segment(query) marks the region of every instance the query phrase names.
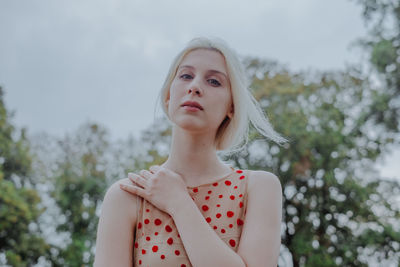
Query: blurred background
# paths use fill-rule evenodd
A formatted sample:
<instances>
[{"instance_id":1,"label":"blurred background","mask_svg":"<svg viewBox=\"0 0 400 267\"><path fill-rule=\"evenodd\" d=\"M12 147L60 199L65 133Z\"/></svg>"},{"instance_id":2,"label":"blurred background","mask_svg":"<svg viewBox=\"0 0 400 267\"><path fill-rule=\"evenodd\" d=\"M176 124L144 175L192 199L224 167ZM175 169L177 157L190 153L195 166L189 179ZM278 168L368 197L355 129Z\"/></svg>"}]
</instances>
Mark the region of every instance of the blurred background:
<instances>
[{"instance_id":1,"label":"blurred background","mask_svg":"<svg viewBox=\"0 0 400 267\"><path fill-rule=\"evenodd\" d=\"M221 153L220 158L238 168L271 171L280 178L284 194L280 266L399 266L400 250L400 133L400 2L396 0L369 0L225 1L153 1L28 1L0 1L0 266L93 266L97 225L104 195L111 184L127 176L127 172L135 172L163 162L168 156L171 128L156 103L158 94L172 59L189 40L198 36L216 36L224 39L238 52L252 82L251 90L269 117L276 130L291 140L286 146L280 147L262 137L251 127L249 142L243 151L230 157Z\"/></svg>"}]
</instances>

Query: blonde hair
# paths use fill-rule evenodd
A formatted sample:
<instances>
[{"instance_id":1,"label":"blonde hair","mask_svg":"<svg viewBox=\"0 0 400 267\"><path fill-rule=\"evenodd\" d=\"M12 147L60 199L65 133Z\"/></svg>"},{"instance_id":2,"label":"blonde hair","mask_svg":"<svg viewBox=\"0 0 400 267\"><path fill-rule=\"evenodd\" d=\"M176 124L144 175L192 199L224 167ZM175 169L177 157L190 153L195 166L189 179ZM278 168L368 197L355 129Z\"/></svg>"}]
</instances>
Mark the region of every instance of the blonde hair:
<instances>
[{"instance_id":1,"label":"blonde hair","mask_svg":"<svg viewBox=\"0 0 400 267\"><path fill-rule=\"evenodd\" d=\"M159 97L164 112L169 120L168 111L165 102L167 99L171 84L176 75L177 70L182 60L189 52L199 49L207 49L217 51L224 57L230 79L234 110L233 118L226 117L221 124L217 131L215 139L215 145L217 150L221 150L229 154L240 151L248 143L249 121L263 135L269 139L279 144L287 142L287 140L279 134L275 132L259 104L249 90L249 82L246 76L243 66L235 52L220 38L213 38L199 37L191 40L181 52L174 59L170 67L166 78L160 92Z\"/></svg>"}]
</instances>

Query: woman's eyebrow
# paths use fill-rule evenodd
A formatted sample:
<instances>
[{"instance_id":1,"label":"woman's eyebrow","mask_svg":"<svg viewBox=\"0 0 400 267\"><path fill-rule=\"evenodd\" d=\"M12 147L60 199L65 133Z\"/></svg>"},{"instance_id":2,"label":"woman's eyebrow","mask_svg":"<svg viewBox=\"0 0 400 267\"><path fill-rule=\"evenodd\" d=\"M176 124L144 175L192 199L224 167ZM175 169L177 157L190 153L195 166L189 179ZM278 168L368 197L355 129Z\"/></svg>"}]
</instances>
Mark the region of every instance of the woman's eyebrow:
<instances>
[{"instance_id":1,"label":"woman's eyebrow","mask_svg":"<svg viewBox=\"0 0 400 267\"><path fill-rule=\"evenodd\" d=\"M211 69L207 71L210 72L220 74L224 76L225 76L225 77L228 81L228 77L224 72L216 70ZM189 65L182 65L177 69L185 68L194 69L194 67Z\"/></svg>"}]
</instances>

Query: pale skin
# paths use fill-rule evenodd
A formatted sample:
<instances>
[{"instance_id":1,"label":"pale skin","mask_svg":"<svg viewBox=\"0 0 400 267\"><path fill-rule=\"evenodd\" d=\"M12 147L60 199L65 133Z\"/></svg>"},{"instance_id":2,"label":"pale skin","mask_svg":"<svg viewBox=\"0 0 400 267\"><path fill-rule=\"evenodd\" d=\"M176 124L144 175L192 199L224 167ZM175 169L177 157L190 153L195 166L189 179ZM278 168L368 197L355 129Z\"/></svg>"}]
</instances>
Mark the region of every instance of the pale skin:
<instances>
[{"instance_id":1,"label":"pale skin","mask_svg":"<svg viewBox=\"0 0 400 267\"><path fill-rule=\"evenodd\" d=\"M174 123L169 158L160 166L153 166L136 174L130 172L128 177L115 183L108 189L104 199L97 233L95 262L93 266L133 266L133 240L136 223L137 202L135 198L141 197L167 213L173 218L192 266L247 266L251 267L266 266L277 266L280 244L280 230L282 214L282 188L279 180L274 174L263 171L251 171L248 179L248 194L247 211L237 252L228 247L209 225L188 193L186 186L194 186L210 182L231 172L230 168L218 159L214 142L215 134L220 124L226 116L230 117L234 116L229 78L224 58L219 52L199 48L187 54L180 64L176 76L172 82L166 103L170 119ZM204 110L189 111L180 105L187 100L200 102Z\"/></svg>"}]
</instances>

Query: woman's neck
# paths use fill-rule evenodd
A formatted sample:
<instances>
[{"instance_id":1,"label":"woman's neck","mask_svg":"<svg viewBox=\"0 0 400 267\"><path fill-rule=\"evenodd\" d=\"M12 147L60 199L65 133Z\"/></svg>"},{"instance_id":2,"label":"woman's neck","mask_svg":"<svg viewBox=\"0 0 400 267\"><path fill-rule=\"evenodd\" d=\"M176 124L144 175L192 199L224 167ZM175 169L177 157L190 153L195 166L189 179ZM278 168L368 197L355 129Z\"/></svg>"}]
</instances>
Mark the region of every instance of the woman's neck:
<instances>
[{"instance_id":1,"label":"woman's neck","mask_svg":"<svg viewBox=\"0 0 400 267\"><path fill-rule=\"evenodd\" d=\"M172 135L172 139L169 157L166 162L161 165L181 175L188 186L202 184L218 176L222 176L228 174L231 170L229 166L221 162L216 153L216 150L214 144L214 135L210 135L209 133L192 133L177 127L177 129L174 129Z\"/></svg>"}]
</instances>

